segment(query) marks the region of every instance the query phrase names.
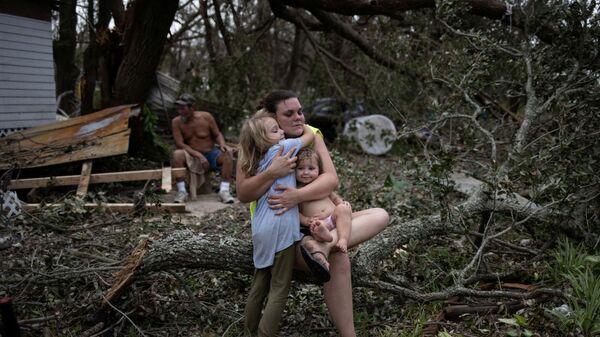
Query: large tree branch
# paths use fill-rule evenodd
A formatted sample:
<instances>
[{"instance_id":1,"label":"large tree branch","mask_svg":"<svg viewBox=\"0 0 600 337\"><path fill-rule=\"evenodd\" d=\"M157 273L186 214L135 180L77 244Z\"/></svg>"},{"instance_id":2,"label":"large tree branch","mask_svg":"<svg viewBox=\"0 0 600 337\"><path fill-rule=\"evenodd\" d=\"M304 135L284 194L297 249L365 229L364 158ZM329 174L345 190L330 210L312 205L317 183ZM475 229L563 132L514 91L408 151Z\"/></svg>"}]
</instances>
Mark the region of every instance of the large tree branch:
<instances>
[{"instance_id":1,"label":"large tree branch","mask_svg":"<svg viewBox=\"0 0 600 337\"><path fill-rule=\"evenodd\" d=\"M398 285L384 286L373 278L380 266L380 262L391 256L396 249L412 240L424 239L433 235L446 234L460 229L463 219L473 216L484 211L509 213L523 217L541 219L547 218L550 213L547 209L517 198L513 195L508 194L501 196L497 194L495 199L491 200L481 188L476 188L474 193L467 200L445 214L426 216L409 221L400 223L396 220L385 230L375 237L359 246L351 258L353 282L359 286L387 288L399 294L403 294L409 290ZM154 272L182 269L204 269L223 270L251 274L253 271L251 243L247 240L217 235L209 235L188 230L180 230L172 233L165 237L154 239L148 242L142 241L125 262L123 269L119 272L107 297L109 299L122 291L133 279ZM307 273L296 272L294 278L306 282L315 282ZM469 293L471 290L457 286L451 291ZM493 298L508 295L504 293L493 294ZM419 299L417 295L412 294L408 297ZM484 292L472 294L483 297ZM441 295L432 295L434 299Z\"/></svg>"},{"instance_id":2,"label":"large tree branch","mask_svg":"<svg viewBox=\"0 0 600 337\"><path fill-rule=\"evenodd\" d=\"M347 24L335 17L335 15L319 10L309 8L308 10L321 22L339 35L353 43L368 56L378 63L391 69L395 69L399 66L397 63L381 54L370 45L368 41L363 38L360 34L353 29L351 25Z\"/></svg>"},{"instance_id":3,"label":"large tree branch","mask_svg":"<svg viewBox=\"0 0 600 337\"><path fill-rule=\"evenodd\" d=\"M321 23L316 23L312 20L307 19L302 15L300 11L294 10L288 8L280 2L276 1L270 1L272 10L275 16L301 27L304 25L311 30L323 30L325 27L331 29L337 34L350 41L356 45L359 49L378 63L389 68L393 69L397 67L396 63L382 55L372 48L366 40L349 25L338 19L333 15L320 10L307 8Z\"/></svg>"},{"instance_id":4,"label":"large tree branch","mask_svg":"<svg viewBox=\"0 0 600 337\"><path fill-rule=\"evenodd\" d=\"M341 0L286 0L282 2L289 6L299 8L304 8L308 10L316 9L338 14L349 15L381 15L402 20L402 13L408 11L428 8L432 9L436 7L436 1L432 0L381 0L377 1L357 0L339 1ZM495 20L500 20L504 23L515 27L522 28L524 27L525 20L521 13L507 6L506 2L497 0L469 0L465 1L470 7L471 14L480 16ZM539 23L539 28L536 32L536 35L546 42L551 43L557 34L557 29L550 25L543 23Z\"/></svg>"}]
</instances>

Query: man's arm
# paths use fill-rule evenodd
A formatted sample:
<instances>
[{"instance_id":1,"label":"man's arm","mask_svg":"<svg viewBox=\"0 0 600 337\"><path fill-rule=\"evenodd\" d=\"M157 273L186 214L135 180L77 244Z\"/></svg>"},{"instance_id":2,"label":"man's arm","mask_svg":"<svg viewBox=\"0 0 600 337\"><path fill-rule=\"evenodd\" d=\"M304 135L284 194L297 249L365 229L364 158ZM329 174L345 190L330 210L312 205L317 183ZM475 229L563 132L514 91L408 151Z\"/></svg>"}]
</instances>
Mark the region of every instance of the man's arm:
<instances>
[{"instance_id":1,"label":"man's arm","mask_svg":"<svg viewBox=\"0 0 600 337\"><path fill-rule=\"evenodd\" d=\"M217 143L221 150L223 152L227 151L227 148L225 144L225 140L223 135L220 131L217 124L215 119L214 118L210 113L206 112L205 112L209 121L209 127L214 140Z\"/></svg>"}]
</instances>

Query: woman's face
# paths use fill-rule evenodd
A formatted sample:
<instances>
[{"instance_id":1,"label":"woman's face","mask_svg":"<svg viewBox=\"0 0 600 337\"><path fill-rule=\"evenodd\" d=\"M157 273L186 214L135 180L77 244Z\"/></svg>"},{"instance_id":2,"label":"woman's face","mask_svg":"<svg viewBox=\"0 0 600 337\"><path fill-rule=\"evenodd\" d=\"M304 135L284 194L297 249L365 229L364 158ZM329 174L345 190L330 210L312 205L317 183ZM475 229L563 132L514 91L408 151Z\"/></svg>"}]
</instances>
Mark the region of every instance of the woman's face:
<instances>
[{"instance_id":1,"label":"woman's face","mask_svg":"<svg viewBox=\"0 0 600 337\"><path fill-rule=\"evenodd\" d=\"M303 109L298 99L294 97L284 100L277 104L276 119L281 129L283 129L287 137L298 137L302 135L303 131L303 126L305 122L303 111Z\"/></svg>"}]
</instances>

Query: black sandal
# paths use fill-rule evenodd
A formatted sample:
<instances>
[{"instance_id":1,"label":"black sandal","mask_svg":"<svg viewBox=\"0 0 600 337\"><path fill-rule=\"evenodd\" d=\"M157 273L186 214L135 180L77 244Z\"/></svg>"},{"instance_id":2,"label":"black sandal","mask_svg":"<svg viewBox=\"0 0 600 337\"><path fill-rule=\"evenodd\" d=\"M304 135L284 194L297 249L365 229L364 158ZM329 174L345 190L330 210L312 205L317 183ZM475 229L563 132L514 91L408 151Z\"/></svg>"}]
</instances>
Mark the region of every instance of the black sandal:
<instances>
[{"instance_id":1,"label":"black sandal","mask_svg":"<svg viewBox=\"0 0 600 337\"><path fill-rule=\"evenodd\" d=\"M303 258L314 277L320 282L324 283L330 281L330 274L328 269L322 264L314 258L313 254L322 254L325 258L327 260L326 256L323 252L319 251L310 252L302 245L300 245L300 248Z\"/></svg>"}]
</instances>

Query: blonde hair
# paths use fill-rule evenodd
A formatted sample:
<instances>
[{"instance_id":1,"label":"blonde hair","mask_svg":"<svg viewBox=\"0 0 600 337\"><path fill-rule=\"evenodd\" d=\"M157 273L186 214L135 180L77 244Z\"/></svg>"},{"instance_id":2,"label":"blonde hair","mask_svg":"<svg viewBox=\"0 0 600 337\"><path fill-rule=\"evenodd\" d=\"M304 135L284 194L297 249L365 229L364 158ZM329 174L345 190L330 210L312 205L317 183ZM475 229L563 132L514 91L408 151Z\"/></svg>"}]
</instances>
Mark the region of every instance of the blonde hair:
<instances>
[{"instance_id":1,"label":"blonde hair","mask_svg":"<svg viewBox=\"0 0 600 337\"><path fill-rule=\"evenodd\" d=\"M317 164L319 171L320 175L323 171L323 166L322 161L318 153L312 148L308 147L303 147L297 154L297 164L299 164L304 160L315 160Z\"/></svg>"},{"instance_id":2,"label":"blonde hair","mask_svg":"<svg viewBox=\"0 0 600 337\"><path fill-rule=\"evenodd\" d=\"M275 119L276 119L276 114L270 112L264 108L260 109L261 110L256 111L253 117L271 117Z\"/></svg>"},{"instance_id":3,"label":"blonde hair","mask_svg":"<svg viewBox=\"0 0 600 337\"><path fill-rule=\"evenodd\" d=\"M245 121L242 127L239 140L240 144L239 161L242 172L250 176L255 174L258 168L258 165L262 157L273 144L277 143L268 137L268 132L266 128L266 123L268 120L273 118L269 116L255 116Z\"/></svg>"}]
</instances>

